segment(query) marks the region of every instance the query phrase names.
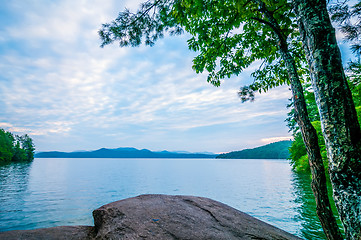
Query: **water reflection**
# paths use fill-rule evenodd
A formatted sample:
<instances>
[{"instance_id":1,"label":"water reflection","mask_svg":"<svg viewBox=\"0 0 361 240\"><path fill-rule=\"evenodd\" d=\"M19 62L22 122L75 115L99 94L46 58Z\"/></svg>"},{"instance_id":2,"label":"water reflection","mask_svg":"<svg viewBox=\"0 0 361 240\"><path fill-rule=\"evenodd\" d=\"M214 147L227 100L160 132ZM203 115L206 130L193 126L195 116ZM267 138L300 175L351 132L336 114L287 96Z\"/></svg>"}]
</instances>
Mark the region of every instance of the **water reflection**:
<instances>
[{"instance_id":1,"label":"water reflection","mask_svg":"<svg viewBox=\"0 0 361 240\"><path fill-rule=\"evenodd\" d=\"M33 163L14 163L4 166L0 166L0 193L7 193L5 194L0 194L0 230L6 226L18 226L22 224L24 218L26 218L25 214L23 211L26 197L28 193L29 174L32 164Z\"/></svg>"},{"instance_id":2,"label":"water reflection","mask_svg":"<svg viewBox=\"0 0 361 240\"><path fill-rule=\"evenodd\" d=\"M301 222L302 227L301 230L303 238L308 239L327 239L322 229L322 227L316 213L316 205L313 193L311 187L311 178L309 174L295 173L293 175L293 184L295 192L295 202L297 206L296 211L299 213L296 218L297 221ZM338 220L337 212L333 204L333 212ZM330 183L328 183L329 193L331 193L330 188L331 190ZM339 220L339 228L342 230L341 224ZM330 200L332 197L330 194Z\"/></svg>"},{"instance_id":3,"label":"water reflection","mask_svg":"<svg viewBox=\"0 0 361 240\"><path fill-rule=\"evenodd\" d=\"M310 185L311 181L309 175L296 174L292 172L289 163L284 160L190 160L136 159L35 159L33 163L21 164L14 164L0 167L0 231L69 225L92 225L92 210L110 202L125 198L147 193L194 195L208 197L222 202L305 239L326 239L316 214L316 205Z\"/></svg>"}]
</instances>

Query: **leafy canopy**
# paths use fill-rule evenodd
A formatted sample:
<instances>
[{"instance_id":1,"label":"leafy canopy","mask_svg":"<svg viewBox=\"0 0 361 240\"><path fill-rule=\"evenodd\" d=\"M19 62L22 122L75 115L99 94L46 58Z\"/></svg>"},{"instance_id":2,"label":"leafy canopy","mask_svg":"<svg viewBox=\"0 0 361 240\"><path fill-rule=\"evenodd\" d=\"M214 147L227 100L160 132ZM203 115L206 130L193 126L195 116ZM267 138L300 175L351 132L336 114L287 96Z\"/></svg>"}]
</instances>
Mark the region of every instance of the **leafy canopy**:
<instances>
[{"instance_id":1,"label":"leafy canopy","mask_svg":"<svg viewBox=\"0 0 361 240\"><path fill-rule=\"evenodd\" d=\"M361 53L361 1L359 0L355 3L351 3L348 1L335 2L328 7L331 14L331 18L338 26L340 30L344 35L344 41L350 43L350 47L357 60L351 61L347 65L346 70L348 82L356 109L358 117L358 120L361 124L361 63L360 59ZM291 162L295 170L300 172L309 171L309 165L305 147L302 141L302 138L297 125L293 118L294 116L294 110L292 109L288 115L287 122L291 132L293 130L294 141L290 149L291 157ZM309 83L304 85L304 93L309 117L317 131L322 157L324 161L324 164L327 168L327 157L325 144L321 133L320 120L314 95ZM290 105L292 108L292 103Z\"/></svg>"},{"instance_id":2,"label":"leafy canopy","mask_svg":"<svg viewBox=\"0 0 361 240\"><path fill-rule=\"evenodd\" d=\"M0 165L5 164L12 162L29 162L34 159L34 155L35 147L31 138L26 134L22 136L14 135L10 132L8 132L0 128Z\"/></svg>"},{"instance_id":3,"label":"leafy canopy","mask_svg":"<svg viewBox=\"0 0 361 240\"><path fill-rule=\"evenodd\" d=\"M104 24L99 32L102 42L102 47L117 41L121 47L130 46L138 46L143 43L152 46L158 39L163 37L168 31L170 35L181 34L187 32L191 35L188 44L189 49L200 53L193 59L193 68L197 73L208 72L207 81L216 86L220 85L222 79L237 76L240 72L254 63L260 66L252 74L254 81L251 85L243 87L239 93L242 101L253 100L255 91L262 92L283 84L289 84L286 68L279 51L279 36L286 40L290 51L297 63L301 75L304 70L303 66L304 56L298 36L297 26L291 4L286 0L200 0L149 0L142 4L137 12L132 13L126 8L113 22ZM280 28L276 30L270 21L267 13L275 19Z\"/></svg>"},{"instance_id":4,"label":"leafy canopy","mask_svg":"<svg viewBox=\"0 0 361 240\"><path fill-rule=\"evenodd\" d=\"M331 19L339 25L339 30L343 33L345 37L345 41L351 43L351 51L357 55L361 55L361 1L359 0L354 4L350 5L349 1L335 2L329 6L329 10L331 14Z\"/></svg>"}]
</instances>

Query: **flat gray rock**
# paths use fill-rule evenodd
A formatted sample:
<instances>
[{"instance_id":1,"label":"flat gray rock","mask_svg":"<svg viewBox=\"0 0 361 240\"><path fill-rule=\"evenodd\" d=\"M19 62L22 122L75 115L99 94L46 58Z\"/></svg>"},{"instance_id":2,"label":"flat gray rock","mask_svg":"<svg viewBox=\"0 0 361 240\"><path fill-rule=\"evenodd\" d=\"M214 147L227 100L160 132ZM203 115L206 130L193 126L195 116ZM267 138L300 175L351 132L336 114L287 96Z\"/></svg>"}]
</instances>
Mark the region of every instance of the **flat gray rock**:
<instances>
[{"instance_id":1,"label":"flat gray rock","mask_svg":"<svg viewBox=\"0 0 361 240\"><path fill-rule=\"evenodd\" d=\"M267 239L271 240L280 239L300 239L290 234L219 202L210 199L198 197L186 196L152 195L142 195L137 197L114 202L101 207L93 212L95 225L96 239L193 239L197 240L222 239Z\"/></svg>"},{"instance_id":2,"label":"flat gray rock","mask_svg":"<svg viewBox=\"0 0 361 240\"><path fill-rule=\"evenodd\" d=\"M94 223L94 227L85 226L67 227L69 226L43 229L16 231L12 231L0 233L0 239L103 239L191 239L198 240L241 239L290 240L299 238L219 202L207 198L188 196L150 195L142 195L118 201L105 205L93 211Z\"/></svg>"}]
</instances>

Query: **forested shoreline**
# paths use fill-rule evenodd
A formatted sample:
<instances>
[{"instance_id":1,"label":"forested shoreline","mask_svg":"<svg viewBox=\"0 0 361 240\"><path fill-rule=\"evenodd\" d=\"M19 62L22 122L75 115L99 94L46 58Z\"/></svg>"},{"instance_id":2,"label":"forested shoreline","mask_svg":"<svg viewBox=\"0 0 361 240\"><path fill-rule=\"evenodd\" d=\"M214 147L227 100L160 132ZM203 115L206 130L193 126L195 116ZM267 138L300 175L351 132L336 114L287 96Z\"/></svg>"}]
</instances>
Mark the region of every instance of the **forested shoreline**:
<instances>
[{"instance_id":1,"label":"forested shoreline","mask_svg":"<svg viewBox=\"0 0 361 240\"><path fill-rule=\"evenodd\" d=\"M19 136L20 135L15 135L10 132L0 128L0 165L7 164L13 162L31 162L34 158L35 145L34 145L33 141L27 134Z\"/></svg>"},{"instance_id":2,"label":"forested shoreline","mask_svg":"<svg viewBox=\"0 0 361 240\"><path fill-rule=\"evenodd\" d=\"M288 159L289 157L289 147L291 146L292 142L291 140L287 141L281 141L272 143L254 148L250 149L244 149L240 151L234 151L218 155L216 158L221 159Z\"/></svg>"},{"instance_id":3,"label":"forested shoreline","mask_svg":"<svg viewBox=\"0 0 361 240\"><path fill-rule=\"evenodd\" d=\"M304 142L303 142L301 133L299 130L299 128L293 119L294 109L292 109L289 114L289 118L287 119L288 125L293 134L294 139L290 148L290 158L291 164L295 172L310 173L310 167L306 149ZM317 133L322 159L324 163L326 174L328 171L328 162L326 149L325 142L322 132L320 118L316 103L315 96L312 89L311 85L308 83L303 84L304 90L305 99L307 107L308 114L311 122ZM361 124L361 78L360 74L361 70L361 61L355 62L350 62L347 68L348 76L348 84L350 88L355 106L357 114L358 120ZM289 106L292 107L292 102Z\"/></svg>"}]
</instances>

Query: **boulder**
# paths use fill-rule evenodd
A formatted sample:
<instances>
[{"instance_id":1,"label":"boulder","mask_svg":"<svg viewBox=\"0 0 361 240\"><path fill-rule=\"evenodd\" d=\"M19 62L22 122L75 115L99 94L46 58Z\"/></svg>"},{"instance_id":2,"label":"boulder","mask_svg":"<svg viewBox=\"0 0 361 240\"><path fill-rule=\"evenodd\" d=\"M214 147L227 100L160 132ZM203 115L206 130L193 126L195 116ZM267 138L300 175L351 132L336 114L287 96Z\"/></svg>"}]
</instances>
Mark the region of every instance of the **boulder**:
<instances>
[{"instance_id":1,"label":"boulder","mask_svg":"<svg viewBox=\"0 0 361 240\"><path fill-rule=\"evenodd\" d=\"M265 239L274 240L301 239L297 237L237 210L219 202L207 198L188 196L150 195L142 195L118 201L105 205L93 211L94 223L94 227L85 226L69 227L59 227L35 230L13 231L0 233L0 239L100 239L192 239L196 240L223 239Z\"/></svg>"}]
</instances>

